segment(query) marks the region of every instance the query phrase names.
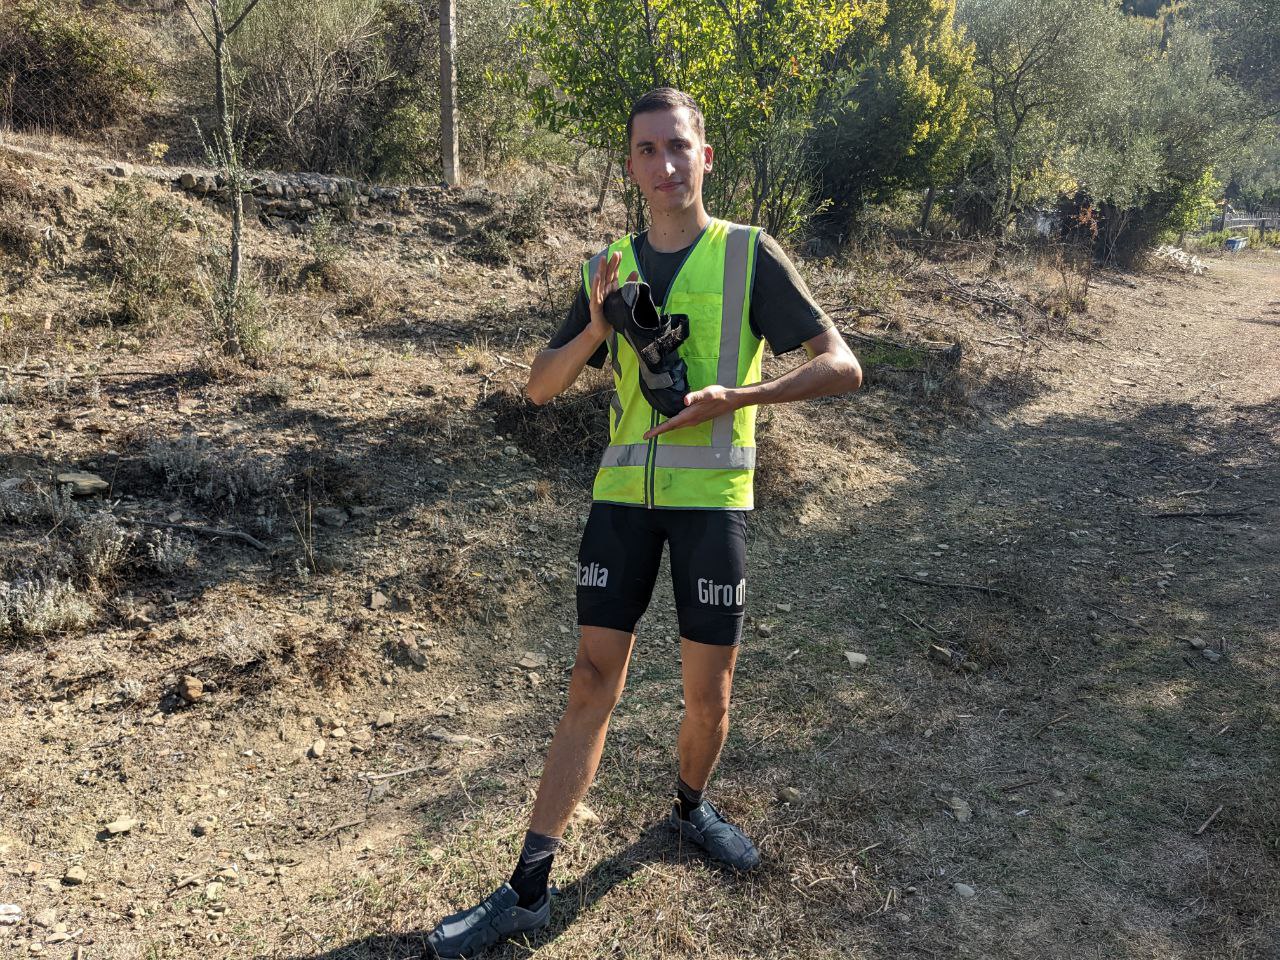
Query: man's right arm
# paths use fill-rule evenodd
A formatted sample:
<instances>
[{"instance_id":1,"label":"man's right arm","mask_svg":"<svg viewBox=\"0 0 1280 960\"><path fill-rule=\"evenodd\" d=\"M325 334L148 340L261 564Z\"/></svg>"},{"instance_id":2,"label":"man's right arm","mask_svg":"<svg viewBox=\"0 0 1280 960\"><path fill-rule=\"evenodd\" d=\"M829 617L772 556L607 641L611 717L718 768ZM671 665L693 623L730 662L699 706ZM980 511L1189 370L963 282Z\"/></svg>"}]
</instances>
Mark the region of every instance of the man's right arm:
<instances>
[{"instance_id":1,"label":"man's right arm","mask_svg":"<svg viewBox=\"0 0 1280 960\"><path fill-rule=\"evenodd\" d=\"M563 342L559 342L562 334L566 334L565 328L553 338L552 345L539 352L531 367L526 392L532 402L539 405L545 404L570 386L588 362L602 367L604 353L602 346L611 329L604 317L603 304L605 297L617 287L617 277L621 254L614 251L602 264L593 277L591 287L585 299L587 308L587 319L581 330ZM574 314L582 308L580 300L575 305L566 327L574 322Z\"/></svg>"},{"instance_id":2,"label":"man's right arm","mask_svg":"<svg viewBox=\"0 0 1280 960\"><path fill-rule=\"evenodd\" d=\"M562 346L544 348L536 357L531 367L526 391L530 400L537 405L545 404L568 388L577 378L583 368L604 343L605 334L590 322L575 338Z\"/></svg>"}]
</instances>

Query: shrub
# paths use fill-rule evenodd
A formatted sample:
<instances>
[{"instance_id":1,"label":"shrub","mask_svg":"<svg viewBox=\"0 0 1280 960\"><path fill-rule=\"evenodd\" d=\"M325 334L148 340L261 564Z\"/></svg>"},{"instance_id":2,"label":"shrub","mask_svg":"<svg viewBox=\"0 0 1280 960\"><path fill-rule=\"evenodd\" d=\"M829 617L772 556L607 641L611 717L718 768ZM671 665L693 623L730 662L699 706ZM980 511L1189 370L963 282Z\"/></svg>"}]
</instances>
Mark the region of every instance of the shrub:
<instances>
[{"instance_id":1,"label":"shrub","mask_svg":"<svg viewBox=\"0 0 1280 960\"><path fill-rule=\"evenodd\" d=\"M80 11L78 4L40 0L23 0L0 8L0 117L17 129L42 128L74 133L114 124L135 114L141 100L153 91L152 80L127 42L109 26L107 20Z\"/></svg>"},{"instance_id":2,"label":"shrub","mask_svg":"<svg viewBox=\"0 0 1280 960\"><path fill-rule=\"evenodd\" d=\"M76 546L76 551L87 577L94 580L102 579L116 572L129 553L134 538L123 529L110 513L103 511L94 514L80 524Z\"/></svg>"},{"instance_id":3,"label":"shrub","mask_svg":"<svg viewBox=\"0 0 1280 960\"><path fill-rule=\"evenodd\" d=\"M196 262L194 251L177 237L190 220L183 209L173 198L151 198L140 181L132 180L117 186L95 216L91 229L92 238L103 248L102 267L110 286L111 320L126 324L155 322L188 304L193 290L193 278Z\"/></svg>"},{"instance_id":4,"label":"shrub","mask_svg":"<svg viewBox=\"0 0 1280 960\"><path fill-rule=\"evenodd\" d=\"M0 639L22 639L43 637L53 633L82 628L92 620L93 612L91 607L76 591L70 583L57 580L18 580L0 583Z\"/></svg>"},{"instance_id":5,"label":"shrub","mask_svg":"<svg viewBox=\"0 0 1280 960\"><path fill-rule=\"evenodd\" d=\"M150 567L165 575L171 575L187 569L195 565L197 556L196 546L192 541L165 530L156 533L145 544L147 562Z\"/></svg>"}]
</instances>

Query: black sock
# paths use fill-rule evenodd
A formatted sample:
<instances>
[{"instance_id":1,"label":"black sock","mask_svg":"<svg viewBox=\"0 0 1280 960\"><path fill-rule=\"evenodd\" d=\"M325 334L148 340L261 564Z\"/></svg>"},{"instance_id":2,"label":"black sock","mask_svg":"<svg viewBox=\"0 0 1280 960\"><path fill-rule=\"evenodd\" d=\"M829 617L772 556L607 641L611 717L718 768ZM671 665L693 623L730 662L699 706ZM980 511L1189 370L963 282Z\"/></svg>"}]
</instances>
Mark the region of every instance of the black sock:
<instances>
[{"instance_id":1,"label":"black sock","mask_svg":"<svg viewBox=\"0 0 1280 960\"><path fill-rule=\"evenodd\" d=\"M528 830L521 854L509 883L519 896L518 906L527 909L539 903L547 893L549 877L553 857L561 842L560 838L547 836Z\"/></svg>"},{"instance_id":2,"label":"black sock","mask_svg":"<svg viewBox=\"0 0 1280 960\"><path fill-rule=\"evenodd\" d=\"M677 795L678 817L687 820L691 812L702 802L703 790L696 790L684 782L682 778L677 777Z\"/></svg>"}]
</instances>

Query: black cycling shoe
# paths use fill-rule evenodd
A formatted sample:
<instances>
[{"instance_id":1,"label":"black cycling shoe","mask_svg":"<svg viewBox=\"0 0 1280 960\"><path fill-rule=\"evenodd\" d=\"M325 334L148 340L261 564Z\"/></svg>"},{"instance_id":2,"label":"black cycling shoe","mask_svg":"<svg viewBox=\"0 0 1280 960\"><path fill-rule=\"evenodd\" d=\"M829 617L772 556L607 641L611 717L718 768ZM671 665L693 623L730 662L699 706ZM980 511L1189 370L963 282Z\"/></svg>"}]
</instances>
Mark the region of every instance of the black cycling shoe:
<instances>
[{"instance_id":1,"label":"black cycling shoe","mask_svg":"<svg viewBox=\"0 0 1280 960\"><path fill-rule=\"evenodd\" d=\"M441 960L469 959L504 939L545 927L549 923L551 890L531 910L518 906L518 895L509 884L505 883L475 907L446 917L429 935L428 942L433 956Z\"/></svg>"},{"instance_id":2,"label":"black cycling shoe","mask_svg":"<svg viewBox=\"0 0 1280 960\"><path fill-rule=\"evenodd\" d=\"M723 815L708 800L704 800L691 811L687 819L679 817L679 804L674 804L668 821L670 828L703 849L711 858L737 871L748 871L760 865L760 856L753 843L740 828L724 819Z\"/></svg>"},{"instance_id":3,"label":"black cycling shoe","mask_svg":"<svg viewBox=\"0 0 1280 960\"><path fill-rule=\"evenodd\" d=\"M677 348L689 337L689 319L683 314L658 316L648 283L629 281L607 296L603 305L606 319L619 335L625 338L639 358L640 386L645 399L662 415L670 419L683 410L685 397L689 391L686 365Z\"/></svg>"}]
</instances>

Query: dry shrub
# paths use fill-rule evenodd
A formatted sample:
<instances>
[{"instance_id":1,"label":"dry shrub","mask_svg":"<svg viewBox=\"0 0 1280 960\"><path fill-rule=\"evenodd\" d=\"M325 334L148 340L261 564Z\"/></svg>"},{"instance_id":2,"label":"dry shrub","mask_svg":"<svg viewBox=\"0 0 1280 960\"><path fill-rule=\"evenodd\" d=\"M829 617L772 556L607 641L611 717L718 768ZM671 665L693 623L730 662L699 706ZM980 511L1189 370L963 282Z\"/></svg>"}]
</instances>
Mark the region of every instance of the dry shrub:
<instances>
[{"instance_id":1,"label":"dry shrub","mask_svg":"<svg viewBox=\"0 0 1280 960\"><path fill-rule=\"evenodd\" d=\"M570 390L550 403L540 406L534 404L521 393L507 386L497 390L481 403L493 416L496 431L513 439L520 448L536 458L545 467L558 467L571 474L582 474L596 468L605 442L611 388L596 382L583 387Z\"/></svg>"},{"instance_id":2,"label":"dry shrub","mask_svg":"<svg viewBox=\"0 0 1280 960\"><path fill-rule=\"evenodd\" d=\"M32 639L84 628L93 620L93 609L70 583L54 579L19 580L0 583L0 641Z\"/></svg>"}]
</instances>

